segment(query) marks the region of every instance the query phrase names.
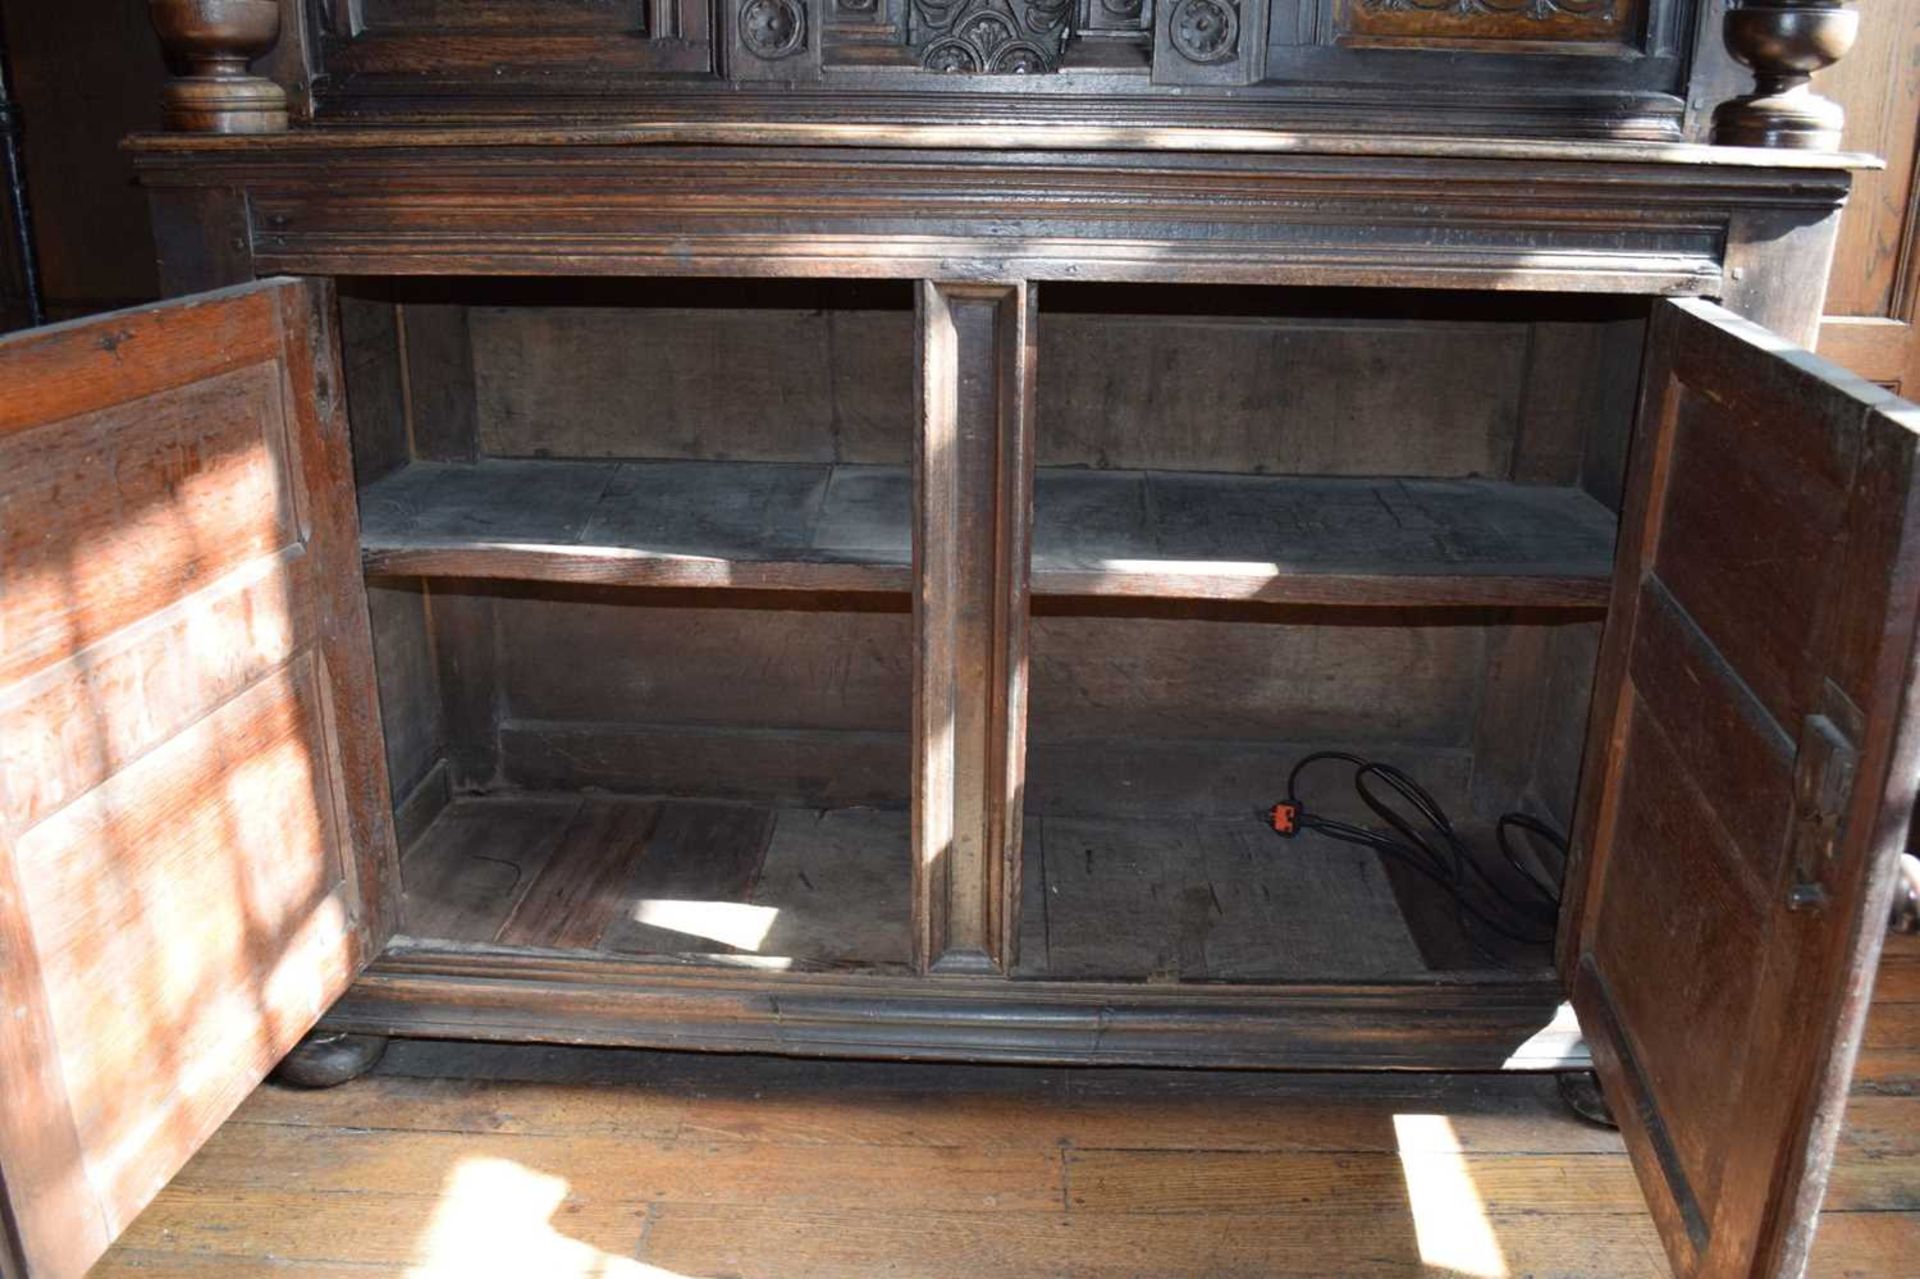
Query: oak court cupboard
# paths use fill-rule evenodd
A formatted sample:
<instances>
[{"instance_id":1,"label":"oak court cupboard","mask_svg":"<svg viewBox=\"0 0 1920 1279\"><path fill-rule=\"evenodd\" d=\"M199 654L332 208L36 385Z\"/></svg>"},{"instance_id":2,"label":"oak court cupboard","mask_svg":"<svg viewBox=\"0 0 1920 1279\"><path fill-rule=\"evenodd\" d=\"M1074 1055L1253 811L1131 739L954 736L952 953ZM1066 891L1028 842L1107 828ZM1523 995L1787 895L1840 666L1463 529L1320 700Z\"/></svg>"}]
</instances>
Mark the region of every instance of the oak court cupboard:
<instances>
[{"instance_id":1,"label":"oak court cupboard","mask_svg":"<svg viewBox=\"0 0 1920 1279\"><path fill-rule=\"evenodd\" d=\"M130 140L174 300L0 342L0 1076L6 1274L79 1275L276 1061L398 1035L892 1058L1323 1069L1595 1071L1678 1275L1788 1276L1804 1266L1920 773L1920 721L1911 708L1920 568L1915 408L1808 355L1854 157L1806 76L1846 52L1853 11L1816 0L931 0L154 0L175 69L163 133ZM1266 824L1294 763L1320 749L1394 762L1434 795L1495 881L1495 825L1515 810L1570 836L1556 927L1494 930L1402 859ZM1334 765L1299 782L1310 813L1370 820Z\"/></svg>"}]
</instances>

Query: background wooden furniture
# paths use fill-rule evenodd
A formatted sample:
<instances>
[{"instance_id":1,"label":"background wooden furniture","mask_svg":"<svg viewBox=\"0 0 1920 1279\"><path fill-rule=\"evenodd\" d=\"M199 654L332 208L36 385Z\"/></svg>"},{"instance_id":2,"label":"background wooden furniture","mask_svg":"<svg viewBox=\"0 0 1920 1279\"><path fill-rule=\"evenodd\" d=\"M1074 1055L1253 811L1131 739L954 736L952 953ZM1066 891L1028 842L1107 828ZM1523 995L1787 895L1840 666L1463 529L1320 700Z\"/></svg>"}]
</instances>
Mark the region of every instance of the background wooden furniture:
<instances>
[{"instance_id":1,"label":"background wooden furniture","mask_svg":"<svg viewBox=\"0 0 1920 1279\"><path fill-rule=\"evenodd\" d=\"M1920 191L1915 161L1920 152L1920 13L1911 5L1890 4L1863 8L1861 39L1853 54L1821 78L1823 90L1847 108L1847 146L1886 157L1886 169L1858 175L1842 228L1819 344L1820 353L1866 377L1911 397L1920 382L1920 342L1915 335L1916 306L1920 301Z\"/></svg>"}]
</instances>

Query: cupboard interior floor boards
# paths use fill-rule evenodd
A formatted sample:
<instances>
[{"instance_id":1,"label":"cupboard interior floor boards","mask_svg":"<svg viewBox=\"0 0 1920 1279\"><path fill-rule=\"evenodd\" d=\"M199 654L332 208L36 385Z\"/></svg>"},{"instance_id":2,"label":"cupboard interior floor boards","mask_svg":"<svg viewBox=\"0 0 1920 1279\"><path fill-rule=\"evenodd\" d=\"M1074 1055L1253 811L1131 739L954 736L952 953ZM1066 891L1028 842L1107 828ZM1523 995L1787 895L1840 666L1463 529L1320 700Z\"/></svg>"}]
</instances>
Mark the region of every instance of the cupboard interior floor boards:
<instances>
[{"instance_id":1,"label":"cupboard interior floor boards","mask_svg":"<svg viewBox=\"0 0 1920 1279\"><path fill-rule=\"evenodd\" d=\"M895 969L908 964L908 814L872 808L817 809L692 800L537 794L454 799L408 851L402 863L404 929L411 937L545 949L660 955L751 956L791 960L795 966Z\"/></svg>"},{"instance_id":2,"label":"cupboard interior floor boards","mask_svg":"<svg viewBox=\"0 0 1920 1279\"><path fill-rule=\"evenodd\" d=\"M908 964L909 834L905 812L870 808L818 809L703 800L555 794L515 794L456 798L415 843L404 860L405 932L415 939L697 959L799 969L900 970ZM1477 966L1445 903L1419 882L1402 883L1373 854L1315 836L1280 842L1251 817L1132 819L1028 813L1026 820L1020 977L1045 979L1266 981L1391 979Z\"/></svg>"}]
</instances>

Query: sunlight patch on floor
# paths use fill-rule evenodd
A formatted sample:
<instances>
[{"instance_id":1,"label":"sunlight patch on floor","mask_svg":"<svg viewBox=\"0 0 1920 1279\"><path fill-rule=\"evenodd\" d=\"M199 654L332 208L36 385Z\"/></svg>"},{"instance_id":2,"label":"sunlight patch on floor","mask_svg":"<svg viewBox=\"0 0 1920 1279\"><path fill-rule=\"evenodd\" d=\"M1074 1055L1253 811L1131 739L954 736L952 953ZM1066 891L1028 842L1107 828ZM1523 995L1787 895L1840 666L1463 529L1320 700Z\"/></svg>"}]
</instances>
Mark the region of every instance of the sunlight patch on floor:
<instances>
[{"instance_id":1,"label":"sunlight patch on floor","mask_svg":"<svg viewBox=\"0 0 1920 1279\"><path fill-rule=\"evenodd\" d=\"M445 1182L438 1204L417 1249L417 1261L405 1271L407 1279L644 1279L688 1279L692 1277L608 1253L557 1231L550 1221L566 1200L569 1184L564 1178L537 1172L509 1159L470 1156L457 1163Z\"/></svg>"},{"instance_id":2,"label":"sunlight patch on floor","mask_svg":"<svg viewBox=\"0 0 1920 1279\"><path fill-rule=\"evenodd\" d=\"M1393 1121L1422 1263L1442 1272L1487 1279L1504 1279L1510 1273L1451 1119L1444 1115L1396 1114Z\"/></svg>"},{"instance_id":3,"label":"sunlight patch on floor","mask_svg":"<svg viewBox=\"0 0 1920 1279\"><path fill-rule=\"evenodd\" d=\"M1558 1005L1551 1020L1516 1049L1503 1064L1503 1069L1525 1071L1549 1069L1581 1069L1591 1066L1591 1059L1575 1011L1570 1003L1564 1002Z\"/></svg>"},{"instance_id":4,"label":"sunlight patch on floor","mask_svg":"<svg viewBox=\"0 0 1920 1279\"><path fill-rule=\"evenodd\" d=\"M639 923L727 945L741 950L758 951L771 930L779 913L779 908L721 901L662 899L645 899L637 903L632 918Z\"/></svg>"}]
</instances>

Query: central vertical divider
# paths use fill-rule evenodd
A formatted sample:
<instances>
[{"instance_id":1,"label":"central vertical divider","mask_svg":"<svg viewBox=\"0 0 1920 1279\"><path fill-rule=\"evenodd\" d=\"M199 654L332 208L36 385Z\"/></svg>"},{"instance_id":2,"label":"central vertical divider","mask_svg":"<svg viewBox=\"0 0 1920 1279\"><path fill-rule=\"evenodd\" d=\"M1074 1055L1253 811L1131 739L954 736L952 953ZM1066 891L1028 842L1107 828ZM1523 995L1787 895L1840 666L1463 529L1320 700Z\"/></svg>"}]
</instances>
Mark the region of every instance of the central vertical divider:
<instances>
[{"instance_id":1,"label":"central vertical divider","mask_svg":"<svg viewBox=\"0 0 1920 1279\"><path fill-rule=\"evenodd\" d=\"M913 892L914 962L920 972L988 975L1012 970L1018 926L1026 713L1028 604L1033 462L1034 289L1031 284L919 282L916 301L918 429L915 442Z\"/></svg>"}]
</instances>

